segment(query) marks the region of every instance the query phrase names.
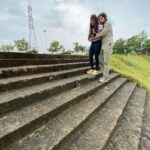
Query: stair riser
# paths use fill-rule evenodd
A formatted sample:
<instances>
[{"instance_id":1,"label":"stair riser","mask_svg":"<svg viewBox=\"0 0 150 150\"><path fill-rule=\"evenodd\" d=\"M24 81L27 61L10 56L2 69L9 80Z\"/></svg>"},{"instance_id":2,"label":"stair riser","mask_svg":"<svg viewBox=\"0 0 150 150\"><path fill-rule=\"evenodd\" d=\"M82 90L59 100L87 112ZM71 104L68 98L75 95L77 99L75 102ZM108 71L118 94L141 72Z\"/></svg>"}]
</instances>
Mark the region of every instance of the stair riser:
<instances>
[{"instance_id":1,"label":"stair riser","mask_svg":"<svg viewBox=\"0 0 150 150\"><path fill-rule=\"evenodd\" d=\"M0 52L0 59L11 59L9 58L14 59L50 59L57 58L55 59L60 58L58 59L63 58L77 58L86 59L87 57L88 56L76 55L58 55L44 54L38 54L24 53L18 53L12 52L14 53L8 52L10 53L6 52Z\"/></svg>"},{"instance_id":2,"label":"stair riser","mask_svg":"<svg viewBox=\"0 0 150 150\"><path fill-rule=\"evenodd\" d=\"M35 78L28 80L24 80L11 83L7 84L3 84L2 86L0 83L0 92L4 92L12 90L26 87L40 84L53 81L56 80L68 78L74 76L80 75L85 73L89 68L81 70L65 73L59 74L48 76L43 77Z\"/></svg>"},{"instance_id":3,"label":"stair riser","mask_svg":"<svg viewBox=\"0 0 150 150\"><path fill-rule=\"evenodd\" d=\"M80 133L80 130L82 127L87 125L89 120L90 120L91 116L92 117L99 111L104 107L109 100L110 99L113 97L120 87L121 88L127 81L127 80L116 89L115 90L108 98L107 96L107 99L96 108L88 117L87 116L83 122L82 122L76 127L67 135L55 146L51 149L48 150L60 150L60 149L62 150L66 148L69 143L70 143L76 138L77 138Z\"/></svg>"},{"instance_id":4,"label":"stair riser","mask_svg":"<svg viewBox=\"0 0 150 150\"><path fill-rule=\"evenodd\" d=\"M0 104L0 116L4 114L12 111L23 107L32 103L37 102L44 99L45 98L62 92L76 87L80 85L82 82L82 84L86 84L91 81L95 79L95 78L86 78L79 81L75 82L74 81L65 85L61 86L61 87L59 86L53 89L49 89L41 92L42 93L35 93L31 95L25 96L27 97L22 97L14 99L8 102ZM102 76L102 72L100 75L96 77L97 78L101 76ZM112 70L109 72L113 72Z\"/></svg>"},{"instance_id":5,"label":"stair riser","mask_svg":"<svg viewBox=\"0 0 150 150\"><path fill-rule=\"evenodd\" d=\"M149 143L150 139L150 135L149 137L150 133L147 131L150 131L150 97L149 97L150 95L147 93L145 100L144 110L143 114L142 125L141 132L141 136L139 140L139 142L138 149L141 150L145 150L143 149L147 150L150 149L150 145Z\"/></svg>"},{"instance_id":6,"label":"stair riser","mask_svg":"<svg viewBox=\"0 0 150 150\"><path fill-rule=\"evenodd\" d=\"M80 84L85 84L86 82L86 84L91 81L95 79L96 78L84 78L79 81L75 81L67 83L64 85L56 86L55 88L51 88L46 90L41 91L40 93L36 93L29 95L25 97L21 97L16 99L14 99L8 102L0 104L0 116L11 111L21 108L32 103L33 103L37 102L54 95L66 91L70 89L72 89L76 87ZM100 76L102 75L101 73Z\"/></svg>"},{"instance_id":7,"label":"stair riser","mask_svg":"<svg viewBox=\"0 0 150 150\"><path fill-rule=\"evenodd\" d=\"M77 59L71 58L73 59L65 59L67 60L63 59L51 59L39 60L41 59L37 60L33 60L29 59L29 60L27 59L23 60L23 59L19 60L11 59L13 60L9 59L8 60L6 59L0 59L0 67L11 67L18 66L33 65L52 64L68 63L77 62L86 62L89 60L87 59Z\"/></svg>"},{"instance_id":8,"label":"stair riser","mask_svg":"<svg viewBox=\"0 0 150 150\"><path fill-rule=\"evenodd\" d=\"M129 99L124 108L120 116L117 121L116 125L109 137L106 143L103 148L103 149L107 149L106 148L109 144L111 141L112 136L114 133L114 131L115 133L118 128L119 124L120 124L122 119L123 119L124 115L124 112L126 112L127 107L130 101L131 101L131 97L132 97L136 88L136 85L132 93L129 97Z\"/></svg>"},{"instance_id":9,"label":"stair riser","mask_svg":"<svg viewBox=\"0 0 150 150\"><path fill-rule=\"evenodd\" d=\"M47 122L53 119L66 110L70 108L76 104L87 98L89 96L93 94L101 88L108 84L109 83L105 83L101 85L88 92L81 95L64 104L52 111L40 117L21 128L10 134L6 136L1 139L0 140L0 148L2 149L26 136L34 131L43 125ZM108 82L110 82L118 78L120 76L118 75L117 75ZM85 123L87 119L84 122L79 125L80 126ZM88 119L90 117L89 115ZM93 114L95 111L92 113ZM77 128L79 128L78 126ZM2 148L1 146L2 144Z\"/></svg>"},{"instance_id":10,"label":"stair riser","mask_svg":"<svg viewBox=\"0 0 150 150\"><path fill-rule=\"evenodd\" d=\"M2 78L6 78L18 76L29 75L41 73L54 72L56 71L67 70L75 68L90 66L89 65L88 61L87 63L75 64L69 64L65 65L67 64L63 65L63 64L56 66L42 66L34 68L32 68L20 69L16 71L17 70L2 70L1 74L0 75L1 80Z\"/></svg>"}]
</instances>

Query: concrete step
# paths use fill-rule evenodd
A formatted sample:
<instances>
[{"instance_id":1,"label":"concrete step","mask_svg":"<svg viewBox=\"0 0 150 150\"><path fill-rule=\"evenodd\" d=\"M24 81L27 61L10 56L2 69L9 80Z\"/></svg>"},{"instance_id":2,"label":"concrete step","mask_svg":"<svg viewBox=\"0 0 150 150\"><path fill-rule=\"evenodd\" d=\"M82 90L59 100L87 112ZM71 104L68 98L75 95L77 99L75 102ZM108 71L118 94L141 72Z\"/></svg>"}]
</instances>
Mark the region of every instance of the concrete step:
<instances>
[{"instance_id":1,"label":"concrete step","mask_svg":"<svg viewBox=\"0 0 150 150\"><path fill-rule=\"evenodd\" d=\"M58 115L62 114L65 110L70 110L71 107L80 102L84 99L93 94L100 89L103 89L103 90L102 94L106 89L104 89L102 87L110 83L99 84L98 81L94 81L88 84L84 84L77 88L67 91L56 96L51 97L23 108L7 114L1 117L0 122L0 149L4 148L10 144L22 138L28 134L32 132L38 128L43 125L48 121L53 120L56 116L56 121L58 116ZM116 80L112 83L111 82L110 85L112 89L111 92L108 92L104 98L102 98L102 101L97 101L97 103L88 98L88 103L85 102L84 106L82 106L82 109L80 108L85 114L82 115L79 111L74 112L76 115L76 120L77 118L78 120L77 115L81 114L80 115L79 122L75 121L75 122L79 124L85 120L98 106L99 108L101 104L105 102L107 98L111 96L121 85L127 81L126 79L122 78L115 80L118 76L117 74L111 74L110 80L109 82ZM62 116L60 119L57 119L61 122L54 125L57 127L61 124L62 119L63 120L67 123L63 118ZM72 112L72 109L68 116L73 117L70 113ZM92 106L91 109L87 109L91 106ZM89 104L91 104L92 101L93 106ZM75 107L75 111L76 109L78 107ZM86 112L84 112L85 110L86 108ZM54 130L56 129L55 127Z\"/></svg>"},{"instance_id":2,"label":"concrete step","mask_svg":"<svg viewBox=\"0 0 150 150\"><path fill-rule=\"evenodd\" d=\"M14 67L4 68L0 68L0 78L6 78L19 76L30 75L39 73L43 73L59 71L72 69L75 68L83 67L87 67L89 66L89 62L77 62L73 63L67 63L59 64L43 65L32 65L26 66Z\"/></svg>"},{"instance_id":3,"label":"concrete step","mask_svg":"<svg viewBox=\"0 0 150 150\"><path fill-rule=\"evenodd\" d=\"M147 95L146 100L144 112L143 121L142 132L140 140L139 149L140 150L150 150L150 97L148 96Z\"/></svg>"},{"instance_id":4,"label":"concrete step","mask_svg":"<svg viewBox=\"0 0 150 150\"><path fill-rule=\"evenodd\" d=\"M138 150L139 144L139 140L141 135L142 121L144 109L145 100L146 96L146 91L145 89L141 89L137 87L134 92L126 108L122 118L120 120L113 133L110 137L109 142L108 140L106 147L105 146L104 150L111 150L113 149L118 150Z\"/></svg>"},{"instance_id":5,"label":"concrete step","mask_svg":"<svg viewBox=\"0 0 150 150\"><path fill-rule=\"evenodd\" d=\"M79 149L86 150L102 150L114 129L116 125L124 110L124 109L136 86L136 84L127 82L124 86L122 86L103 108L96 113L96 114L92 116L88 123L74 136L73 140L65 142L61 149L66 149L67 146L67 150L75 150ZM105 93L102 94L105 95Z\"/></svg>"},{"instance_id":6,"label":"concrete step","mask_svg":"<svg viewBox=\"0 0 150 150\"><path fill-rule=\"evenodd\" d=\"M65 138L73 133L77 128L81 127L92 114L99 108L100 108L106 103L110 96L112 96L117 89L128 80L121 78L117 80L116 80L108 85L109 89L103 88L101 90L101 94L105 92L105 98L104 96L101 100L97 99L97 101L93 100L92 97L87 98L86 100L80 103L74 102L74 105L72 105L73 107L69 109L65 112L58 116L57 117L57 118L51 121L49 121L47 125L43 128L38 131L34 132L36 133L31 134L31 139L26 141L26 140L21 142L22 144L21 148L30 149L31 147L34 149L39 149L39 147L42 149L40 146L44 146L46 150L47 149L50 149L48 150L55 148L55 146L58 146L58 144L62 143ZM97 84L97 86L100 86L98 82L94 82L93 85L89 85L89 87L91 87ZM41 144L43 137L45 146ZM82 91L85 91L85 87L84 88L83 86ZM73 93L77 93L81 91L81 89L79 89L79 91ZM33 144L36 143L36 145L31 145L29 144ZM67 96L68 98L71 96ZM30 138L30 136L26 138ZM102 96L100 95L99 95L100 97ZM37 136L38 138L38 139L36 138ZM49 137L44 137L47 136ZM39 141L34 141L37 140ZM26 142L28 141L29 143ZM23 144L26 143L25 145ZM16 145L15 148L16 150ZM48 146L47 148L45 147ZM26 144L26 148L25 146Z\"/></svg>"},{"instance_id":7,"label":"concrete step","mask_svg":"<svg viewBox=\"0 0 150 150\"><path fill-rule=\"evenodd\" d=\"M57 58L55 59L68 58L78 58L87 59L88 57L89 56L79 55L60 55L58 54L54 55L48 54L37 54L27 53L11 52L0 52L0 59L11 59L9 58L14 59L50 59Z\"/></svg>"},{"instance_id":8,"label":"concrete step","mask_svg":"<svg viewBox=\"0 0 150 150\"><path fill-rule=\"evenodd\" d=\"M52 64L68 63L79 62L88 62L88 59L69 58L67 59L0 59L0 67L9 67L18 66L33 65Z\"/></svg>"},{"instance_id":9,"label":"concrete step","mask_svg":"<svg viewBox=\"0 0 150 150\"><path fill-rule=\"evenodd\" d=\"M96 77L91 75L85 74L81 75L79 75L74 77L66 78L68 79L58 80L41 84L29 87L27 87L11 91L2 93L0 95L0 115L1 115L8 112L25 106L32 103L43 100L45 98L68 90L76 87L80 84L84 84L89 82L95 79ZM102 74L101 72L99 76L103 75Z\"/></svg>"},{"instance_id":10,"label":"concrete step","mask_svg":"<svg viewBox=\"0 0 150 150\"><path fill-rule=\"evenodd\" d=\"M7 80L5 79L0 79L0 93L3 92L9 91L12 90L26 87L40 84L48 82L51 82L55 80L63 79L68 78L70 77L79 75L84 74L89 70L89 67L84 67L80 68L74 69L60 71L48 73L45 73L33 75L29 75L18 77L8 78Z\"/></svg>"}]
</instances>

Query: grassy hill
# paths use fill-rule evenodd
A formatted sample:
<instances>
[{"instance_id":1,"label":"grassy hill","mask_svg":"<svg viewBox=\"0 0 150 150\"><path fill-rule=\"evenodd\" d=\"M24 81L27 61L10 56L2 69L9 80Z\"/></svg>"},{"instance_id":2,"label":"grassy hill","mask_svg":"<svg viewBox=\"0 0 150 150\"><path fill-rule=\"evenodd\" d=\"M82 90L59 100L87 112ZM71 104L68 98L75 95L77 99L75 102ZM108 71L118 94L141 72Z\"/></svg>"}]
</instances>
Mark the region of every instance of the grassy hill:
<instances>
[{"instance_id":1,"label":"grassy hill","mask_svg":"<svg viewBox=\"0 0 150 150\"><path fill-rule=\"evenodd\" d=\"M124 55L112 55L111 62L111 68L115 71L119 73L123 76L128 77L128 78L133 80L137 82L140 87L143 87L147 89L149 94L150 94L150 56L138 56L128 55L130 56Z\"/></svg>"}]
</instances>

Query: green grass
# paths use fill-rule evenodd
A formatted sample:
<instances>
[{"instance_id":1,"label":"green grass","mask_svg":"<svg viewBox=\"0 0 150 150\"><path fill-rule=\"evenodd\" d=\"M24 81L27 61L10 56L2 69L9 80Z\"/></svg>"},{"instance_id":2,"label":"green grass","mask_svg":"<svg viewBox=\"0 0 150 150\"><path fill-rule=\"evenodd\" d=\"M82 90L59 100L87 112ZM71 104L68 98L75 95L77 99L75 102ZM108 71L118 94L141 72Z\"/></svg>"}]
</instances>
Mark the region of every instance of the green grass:
<instances>
[{"instance_id":1,"label":"green grass","mask_svg":"<svg viewBox=\"0 0 150 150\"><path fill-rule=\"evenodd\" d=\"M137 82L140 87L143 87L147 89L150 96L150 56L138 56L128 55L130 56L124 55L112 55L111 62L111 68L116 72L117 72L123 76L128 78Z\"/></svg>"}]
</instances>

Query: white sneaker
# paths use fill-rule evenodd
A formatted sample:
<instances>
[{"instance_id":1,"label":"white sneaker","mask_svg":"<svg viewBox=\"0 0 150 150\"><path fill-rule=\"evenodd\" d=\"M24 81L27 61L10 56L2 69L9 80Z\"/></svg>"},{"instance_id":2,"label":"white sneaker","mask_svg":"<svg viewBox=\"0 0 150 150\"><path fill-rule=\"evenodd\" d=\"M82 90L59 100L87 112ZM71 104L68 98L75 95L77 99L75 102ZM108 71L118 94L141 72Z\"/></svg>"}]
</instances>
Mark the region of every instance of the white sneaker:
<instances>
[{"instance_id":1,"label":"white sneaker","mask_svg":"<svg viewBox=\"0 0 150 150\"><path fill-rule=\"evenodd\" d=\"M109 81L109 77L104 77L103 75L103 77L99 79L99 81L100 83L104 83Z\"/></svg>"},{"instance_id":2,"label":"white sneaker","mask_svg":"<svg viewBox=\"0 0 150 150\"><path fill-rule=\"evenodd\" d=\"M94 72L90 73L95 76L99 75L101 73L99 71L95 70L92 71Z\"/></svg>"},{"instance_id":3,"label":"white sneaker","mask_svg":"<svg viewBox=\"0 0 150 150\"><path fill-rule=\"evenodd\" d=\"M93 69L91 69L87 71L87 74L91 74L93 71Z\"/></svg>"}]
</instances>

